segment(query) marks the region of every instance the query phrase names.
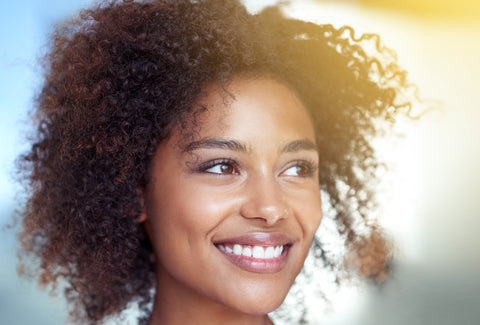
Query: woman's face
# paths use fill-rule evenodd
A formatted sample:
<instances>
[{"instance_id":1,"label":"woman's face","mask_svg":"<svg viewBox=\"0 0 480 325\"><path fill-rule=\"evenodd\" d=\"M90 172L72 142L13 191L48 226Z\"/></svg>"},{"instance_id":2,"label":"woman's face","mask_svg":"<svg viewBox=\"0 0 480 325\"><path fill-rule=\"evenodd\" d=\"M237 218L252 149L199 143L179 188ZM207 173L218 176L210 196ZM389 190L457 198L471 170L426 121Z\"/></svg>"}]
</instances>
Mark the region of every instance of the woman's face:
<instances>
[{"instance_id":1,"label":"woman's face","mask_svg":"<svg viewBox=\"0 0 480 325\"><path fill-rule=\"evenodd\" d=\"M181 131L175 130L170 138L159 146L151 166L151 179L146 191L144 215L157 259L158 291L172 300L181 299L185 305L211 303L249 314L266 314L281 304L302 266L321 218L321 204L318 180L318 153L315 147L315 134L307 112L294 93L285 86L271 79L247 79L237 78L227 85L228 94L212 87L206 89L207 95L198 101L207 109L197 115L197 124L188 137L182 136Z\"/></svg>"}]
</instances>

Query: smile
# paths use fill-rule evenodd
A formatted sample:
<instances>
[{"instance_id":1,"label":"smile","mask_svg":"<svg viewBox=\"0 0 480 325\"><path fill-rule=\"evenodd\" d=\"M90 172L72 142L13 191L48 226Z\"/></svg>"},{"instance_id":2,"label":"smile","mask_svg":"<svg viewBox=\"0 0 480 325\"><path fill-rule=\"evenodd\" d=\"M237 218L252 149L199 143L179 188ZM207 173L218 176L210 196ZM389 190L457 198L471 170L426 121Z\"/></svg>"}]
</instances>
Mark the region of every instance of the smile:
<instances>
[{"instance_id":1,"label":"smile","mask_svg":"<svg viewBox=\"0 0 480 325\"><path fill-rule=\"evenodd\" d=\"M274 233L254 233L239 237L226 239L213 244L223 256L229 261L235 265L246 271L257 273L275 273L281 271L287 263L291 246L293 245L293 241L284 234Z\"/></svg>"},{"instance_id":2,"label":"smile","mask_svg":"<svg viewBox=\"0 0 480 325\"><path fill-rule=\"evenodd\" d=\"M283 245L277 246L267 246L269 247L244 245L235 244L233 245L216 245L221 250L236 255L256 258L257 259L271 259L279 257L283 251Z\"/></svg>"}]
</instances>

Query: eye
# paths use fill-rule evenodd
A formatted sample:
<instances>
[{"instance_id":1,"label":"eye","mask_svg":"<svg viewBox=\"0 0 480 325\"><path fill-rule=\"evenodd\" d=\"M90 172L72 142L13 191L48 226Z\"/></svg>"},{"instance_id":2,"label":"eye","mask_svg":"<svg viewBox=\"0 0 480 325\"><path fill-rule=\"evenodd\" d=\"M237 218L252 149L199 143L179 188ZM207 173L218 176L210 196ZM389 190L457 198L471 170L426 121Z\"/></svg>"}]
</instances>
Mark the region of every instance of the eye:
<instances>
[{"instance_id":1,"label":"eye","mask_svg":"<svg viewBox=\"0 0 480 325\"><path fill-rule=\"evenodd\" d=\"M198 168L202 172L214 174L219 175L234 175L239 174L238 169L235 162L229 159L224 159L220 160L217 160L209 161L203 164Z\"/></svg>"},{"instance_id":2,"label":"eye","mask_svg":"<svg viewBox=\"0 0 480 325\"><path fill-rule=\"evenodd\" d=\"M216 174L233 174L235 173L235 169L232 165L226 164L218 164L204 171Z\"/></svg>"},{"instance_id":3,"label":"eye","mask_svg":"<svg viewBox=\"0 0 480 325\"><path fill-rule=\"evenodd\" d=\"M297 161L294 166L292 166L286 169L286 170L281 174L285 176L306 177L310 177L314 175L316 168L317 168L315 163L306 161Z\"/></svg>"}]
</instances>

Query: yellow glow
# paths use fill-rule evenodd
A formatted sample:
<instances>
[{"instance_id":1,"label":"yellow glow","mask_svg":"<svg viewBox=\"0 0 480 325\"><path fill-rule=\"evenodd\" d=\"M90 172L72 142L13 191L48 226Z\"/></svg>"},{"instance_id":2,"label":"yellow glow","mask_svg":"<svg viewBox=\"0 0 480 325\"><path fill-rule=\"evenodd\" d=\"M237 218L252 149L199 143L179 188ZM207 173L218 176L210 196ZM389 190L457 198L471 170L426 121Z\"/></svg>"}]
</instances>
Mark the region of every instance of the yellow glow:
<instances>
[{"instance_id":1,"label":"yellow glow","mask_svg":"<svg viewBox=\"0 0 480 325\"><path fill-rule=\"evenodd\" d=\"M360 3L365 5L389 8L397 10L400 10L422 15L427 17L438 16L464 18L470 17L472 18L480 16L480 1L476 0L359 0Z\"/></svg>"}]
</instances>

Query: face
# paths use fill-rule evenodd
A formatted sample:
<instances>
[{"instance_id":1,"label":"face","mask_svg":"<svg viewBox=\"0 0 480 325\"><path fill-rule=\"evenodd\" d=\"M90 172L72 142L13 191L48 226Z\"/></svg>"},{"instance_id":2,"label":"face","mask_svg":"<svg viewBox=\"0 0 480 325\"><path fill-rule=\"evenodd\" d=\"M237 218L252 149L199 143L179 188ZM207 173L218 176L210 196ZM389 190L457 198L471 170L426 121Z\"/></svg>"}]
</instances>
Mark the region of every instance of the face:
<instances>
[{"instance_id":1,"label":"face","mask_svg":"<svg viewBox=\"0 0 480 325\"><path fill-rule=\"evenodd\" d=\"M271 79L245 79L237 78L227 85L228 94L213 87L207 88L207 95L198 101L208 109L197 115L198 124L192 137L183 137L177 129L169 139L160 145L151 165L151 179L146 191L144 215L158 262L157 276L159 290L181 296L186 306L192 303L211 303L247 314L266 314L281 304L302 266L321 218L321 204L318 180L318 154L315 148L315 134L307 112L294 93L285 86Z\"/></svg>"}]
</instances>

